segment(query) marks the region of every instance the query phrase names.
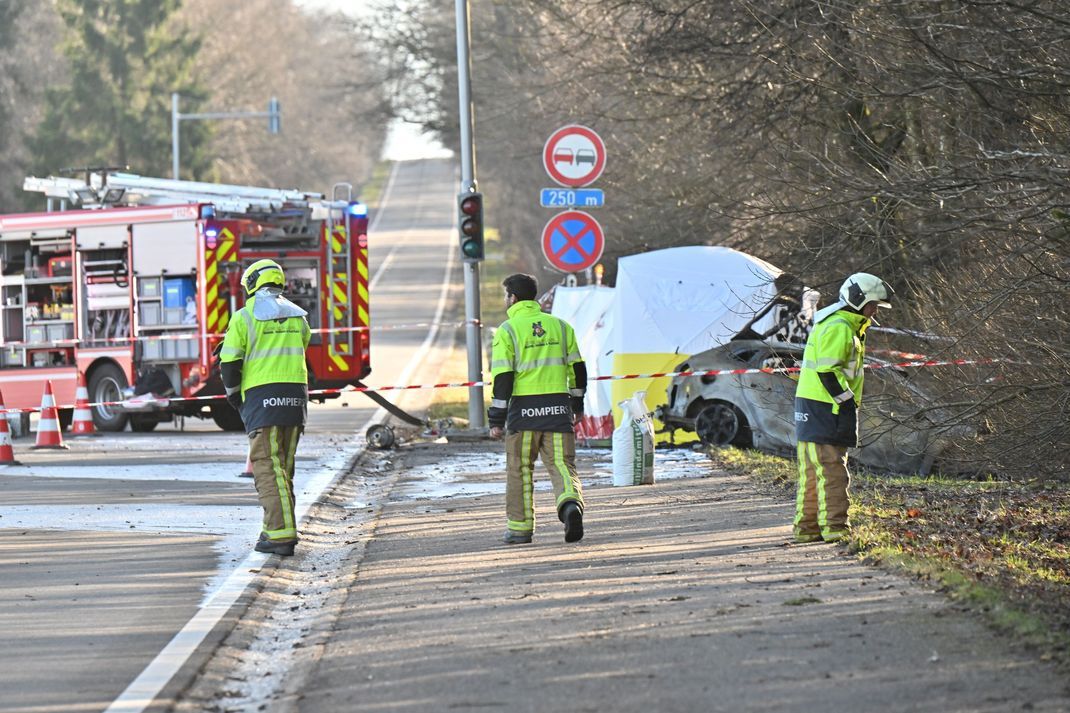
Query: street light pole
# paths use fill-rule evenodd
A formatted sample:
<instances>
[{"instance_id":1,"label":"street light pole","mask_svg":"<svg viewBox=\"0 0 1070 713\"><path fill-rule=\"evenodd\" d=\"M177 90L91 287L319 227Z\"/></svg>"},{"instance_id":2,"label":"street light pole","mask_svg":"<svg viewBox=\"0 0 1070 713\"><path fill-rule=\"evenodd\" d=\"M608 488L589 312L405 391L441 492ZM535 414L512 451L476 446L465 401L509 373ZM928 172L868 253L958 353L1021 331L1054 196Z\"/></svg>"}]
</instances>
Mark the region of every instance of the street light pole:
<instances>
[{"instance_id":1,"label":"street light pole","mask_svg":"<svg viewBox=\"0 0 1070 713\"><path fill-rule=\"evenodd\" d=\"M180 122L184 120L210 120L233 119L268 118L269 122L268 127L270 134L278 134L280 130L280 113L279 102L274 96L270 99L268 112L216 112L183 114L179 112L180 93L174 92L172 96L172 173L175 180L179 180L180 158Z\"/></svg>"},{"instance_id":2,"label":"street light pole","mask_svg":"<svg viewBox=\"0 0 1070 713\"><path fill-rule=\"evenodd\" d=\"M469 0L456 0L456 30L460 132L461 178L461 193L477 191L474 144L473 139L474 120L471 93L471 72ZM463 261L465 300L466 332L466 346L468 362L468 381L473 382L482 382L482 348L480 314L480 294L479 261ZM482 386L469 387L469 398L468 411L470 428L481 430L484 426L484 398Z\"/></svg>"}]
</instances>

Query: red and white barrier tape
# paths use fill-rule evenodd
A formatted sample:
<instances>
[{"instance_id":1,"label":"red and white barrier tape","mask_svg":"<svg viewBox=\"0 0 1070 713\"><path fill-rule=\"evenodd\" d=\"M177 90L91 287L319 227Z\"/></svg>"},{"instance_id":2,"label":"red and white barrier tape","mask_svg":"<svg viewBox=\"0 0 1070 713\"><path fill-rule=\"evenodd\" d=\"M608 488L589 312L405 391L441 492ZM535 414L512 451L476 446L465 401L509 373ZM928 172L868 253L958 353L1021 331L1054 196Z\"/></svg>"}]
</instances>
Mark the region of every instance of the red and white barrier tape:
<instances>
[{"instance_id":1,"label":"red and white barrier tape","mask_svg":"<svg viewBox=\"0 0 1070 713\"><path fill-rule=\"evenodd\" d=\"M725 370L690 371L598 376L589 377L587 382L677 377L694 377L728 375L769 374L789 374L801 371L801 367L788 367L784 368L749 368ZM480 387L491 387L493 382L481 381L469 382L382 386L348 386L343 388L311 390L308 396L333 395L354 392L374 392L408 390ZM982 359L976 360L961 359L957 360L920 360L888 364L865 364L866 370L874 370L892 368L914 368L948 366L984 365L1011 361L1004 359ZM225 399L224 395L211 396L160 398L159 402L182 402L205 401ZM40 407L24 409L0 409L0 413L37 413L41 411ZM108 402L90 403L85 407L106 406L120 406L127 402ZM56 406L57 409L72 409L76 406Z\"/></svg>"},{"instance_id":2,"label":"red and white barrier tape","mask_svg":"<svg viewBox=\"0 0 1070 713\"><path fill-rule=\"evenodd\" d=\"M222 333L182 333L172 334L149 335L90 339L68 339L40 342L5 342L1 347L39 348L54 346L72 347L79 344L102 343L112 344L121 343L175 341L208 338L222 338L226 335ZM314 334L390 331L396 331L416 329L443 328L458 328L473 324L481 325L481 320L465 320L458 322L434 322L387 325L328 328L318 328L310 331Z\"/></svg>"},{"instance_id":3,"label":"red and white barrier tape","mask_svg":"<svg viewBox=\"0 0 1070 713\"><path fill-rule=\"evenodd\" d=\"M874 349L867 350L867 354L876 355L882 355L914 361L925 361L931 359L928 355L888 349Z\"/></svg>"}]
</instances>

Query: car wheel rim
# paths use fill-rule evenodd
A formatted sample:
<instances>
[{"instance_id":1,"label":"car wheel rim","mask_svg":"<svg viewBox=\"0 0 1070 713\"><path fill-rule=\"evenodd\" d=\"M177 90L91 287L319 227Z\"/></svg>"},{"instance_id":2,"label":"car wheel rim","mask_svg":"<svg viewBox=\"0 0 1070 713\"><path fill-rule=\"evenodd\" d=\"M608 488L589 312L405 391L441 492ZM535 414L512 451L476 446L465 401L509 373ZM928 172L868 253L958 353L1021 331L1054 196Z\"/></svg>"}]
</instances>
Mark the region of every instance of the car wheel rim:
<instances>
[{"instance_id":1,"label":"car wheel rim","mask_svg":"<svg viewBox=\"0 0 1070 713\"><path fill-rule=\"evenodd\" d=\"M701 412L696 420L696 431L703 442L721 446L730 444L736 438L738 431L738 420L733 409L727 406L718 404L707 408Z\"/></svg>"}]
</instances>

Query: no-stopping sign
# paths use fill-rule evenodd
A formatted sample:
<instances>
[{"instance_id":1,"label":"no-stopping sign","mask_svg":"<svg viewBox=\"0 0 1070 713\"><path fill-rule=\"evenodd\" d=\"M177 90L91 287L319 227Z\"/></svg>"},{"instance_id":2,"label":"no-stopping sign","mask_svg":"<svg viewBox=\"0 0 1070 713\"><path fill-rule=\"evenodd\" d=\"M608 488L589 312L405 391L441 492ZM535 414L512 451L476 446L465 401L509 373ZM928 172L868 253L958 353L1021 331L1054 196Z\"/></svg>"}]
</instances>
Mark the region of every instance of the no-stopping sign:
<instances>
[{"instance_id":1,"label":"no-stopping sign","mask_svg":"<svg viewBox=\"0 0 1070 713\"><path fill-rule=\"evenodd\" d=\"M544 167L550 177L558 184L569 187L582 187L595 181L604 171L606 159L605 146L599 135L589 128L579 125L568 125L557 130L549 138L544 146L543 157Z\"/></svg>"},{"instance_id":2,"label":"no-stopping sign","mask_svg":"<svg viewBox=\"0 0 1070 713\"><path fill-rule=\"evenodd\" d=\"M582 271L596 264L601 257L604 247L604 237L601 226L594 217L582 211L567 211L557 215L546 224L542 237L542 246L545 257L554 268L563 272L570 273Z\"/></svg>"}]
</instances>

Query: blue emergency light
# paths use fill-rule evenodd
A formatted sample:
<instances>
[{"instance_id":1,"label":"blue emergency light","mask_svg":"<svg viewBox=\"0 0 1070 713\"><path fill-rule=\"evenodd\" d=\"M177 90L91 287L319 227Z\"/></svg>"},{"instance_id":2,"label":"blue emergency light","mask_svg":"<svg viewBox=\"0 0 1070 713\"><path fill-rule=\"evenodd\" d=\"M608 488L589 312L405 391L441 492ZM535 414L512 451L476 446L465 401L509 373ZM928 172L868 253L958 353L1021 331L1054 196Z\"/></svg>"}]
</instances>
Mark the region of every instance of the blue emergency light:
<instances>
[{"instance_id":1,"label":"blue emergency light","mask_svg":"<svg viewBox=\"0 0 1070 713\"><path fill-rule=\"evenodd\" d=\"M358 201L352 202L347 206L347 211L350 216L361 218L367 217L368 213L368 210L366 205Z\"/></svg>"}]
</instances>

